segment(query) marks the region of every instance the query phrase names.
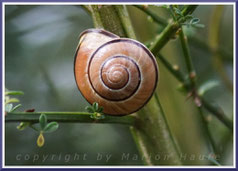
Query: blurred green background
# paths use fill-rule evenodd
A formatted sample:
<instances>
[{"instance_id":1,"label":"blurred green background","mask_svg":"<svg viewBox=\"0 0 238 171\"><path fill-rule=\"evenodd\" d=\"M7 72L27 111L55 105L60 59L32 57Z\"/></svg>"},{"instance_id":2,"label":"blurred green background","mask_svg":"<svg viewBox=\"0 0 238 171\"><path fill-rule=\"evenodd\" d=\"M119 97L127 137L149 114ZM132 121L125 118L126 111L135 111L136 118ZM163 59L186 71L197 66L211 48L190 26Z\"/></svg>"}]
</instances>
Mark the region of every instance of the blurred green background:
<instances>
[{"instance_id":1,"label":"blurred green background","mask_svg":"<svg viewBox=\"0 0 238 171\"><path fill-rule=\"evenodd\" d=\"M79 6L67 5L5 5L5 86L10 90L20 90L24 92L24 96L19 96L22 106L18 111L22 111L33 108L37 111L84 111L88 104L77 89L73 73L74 53L76 49L79 34L86 29L94 27L90 15ZM37 133L29 128L21 132L15 128L20 123L6 123L5 152L6 165L91 165L142 165L144 161L132 157L139 154L130 133L129 127L120 125L106 124L100 124L60 123L59 129L51 134L45 134L46 143L41 149L36 146ZM173 134L177 140L182 152L186 156L183 162L189 165L199 165L208 164L206 160L199 159L199 155L207 155L209 152L201 123L201 119L192 100L186 100L186 96L177 90L180 85L158 60L160 75L158 89L160 99ZM204 95L208 100L219 105L231 119L233 114L233 92L227 87L214 64L214 54L200 45L209 44L210 35L216 27L212 24L213 11L217 6L200 5L193 14L200 19L205 28L186 28L186 33L189 37L189 42L192 58L198 77L198 84L201 85L208 81L216 81L220 84ZM233 7L229 5L223 7L223 12L220 21L218 48L226 53L222 58L222 67L225 71L228 81L233 82ZM233 137L227 128L220 122L205 111L210 121L209 127L218 147L221 165L233 165ZM132 6L128 6L129 11L138 40L146 44L154 38L161 31L161 27L149 19L143 12ZM179 40L173 39L162 50L162 54L171 62L179 65L182 71L186 72L183 56ZM167 10L159 6L150 7L153 12L166 19L171 18ZM130 155L129 159L122 160L122 153ZM87 160L82 160L83 154L87 154ZM106 161L106 155L111 155L110 160ZM98 160L98 154L103 155L102 159ZM75 155L82 155L75 161ZM196 155L194 160L189 157ZM42 158L47 155L46 160ZM200 39L199 43L195 40Z\"/></svg>"}]
</instances>

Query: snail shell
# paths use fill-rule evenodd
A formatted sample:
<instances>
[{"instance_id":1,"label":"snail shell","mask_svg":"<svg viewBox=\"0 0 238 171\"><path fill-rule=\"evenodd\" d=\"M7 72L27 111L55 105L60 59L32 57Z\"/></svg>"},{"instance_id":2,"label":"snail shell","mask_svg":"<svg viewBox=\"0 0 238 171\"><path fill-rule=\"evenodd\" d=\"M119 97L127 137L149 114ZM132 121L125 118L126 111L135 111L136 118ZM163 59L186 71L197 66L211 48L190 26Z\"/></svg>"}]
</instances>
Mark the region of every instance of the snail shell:
<instances>
[{"instance_id":1,"label":"snail shell","mask_svg":"<svg viewBox=\"0 0 238 171\"><path fill-rule=\"evenodd\" d=\"M90 104L96 102L105 109L102 111L106 114L115 115L125 115L133 113L143 107L148 101L152 95L156 87L158 78L158 67L155 59L151 52L142 44L140 42L126 38L121 38L114 34L104 30L98 29L90 29L81 33L78 47L75 56L74 72L77 85L82 94Z\"/></svg>"}]
</instances>

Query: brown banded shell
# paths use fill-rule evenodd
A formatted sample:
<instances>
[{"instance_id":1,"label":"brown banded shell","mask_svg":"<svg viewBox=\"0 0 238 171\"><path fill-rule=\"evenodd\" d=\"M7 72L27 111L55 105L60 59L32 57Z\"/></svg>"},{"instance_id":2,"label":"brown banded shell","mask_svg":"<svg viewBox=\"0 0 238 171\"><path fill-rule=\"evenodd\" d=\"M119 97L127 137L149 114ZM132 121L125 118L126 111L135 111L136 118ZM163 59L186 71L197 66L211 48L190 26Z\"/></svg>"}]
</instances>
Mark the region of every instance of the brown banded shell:
<instances>
[{"instance_id":1,"label":"brown banded shell","mask_svg":"<svg viewBox=\"0 0 238 171\"><path fill-rule=\"evenodd\" d=\"M130 114L138 110L146 104L152 95L156 87L158 78L158 67L155 59L151 52L142 44L140 42L130 39L117 37L118 36L104 30L98 29L90 29L83 32L80 36L80 41L75 56L75 63L74 72L77 85L82 94L90 104L96 102L105 109L102 111L106 114L117 115L125 115Z\"/></svg>"}]
</instances>

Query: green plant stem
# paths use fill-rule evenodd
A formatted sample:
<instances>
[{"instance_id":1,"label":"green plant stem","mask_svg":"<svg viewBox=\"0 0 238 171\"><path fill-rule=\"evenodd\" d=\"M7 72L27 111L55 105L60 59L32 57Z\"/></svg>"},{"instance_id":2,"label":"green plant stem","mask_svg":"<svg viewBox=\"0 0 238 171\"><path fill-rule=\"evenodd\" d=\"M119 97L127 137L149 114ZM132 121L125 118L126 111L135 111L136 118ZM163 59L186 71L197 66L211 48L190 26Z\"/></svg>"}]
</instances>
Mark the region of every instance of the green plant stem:
<instances>
[{"instance_id":1,"label":"green plant stem","mask_svg":"<svg viewBox=\"0 0 238 171\"><path fill-rule=\"evenodd\" d=\"M139 144L139 151L143 152L142 156L150 156L149 161L146 162L150 165L153 164L153 165L157 164L162 165L182 165L180 159L176 144L169 129L168 124L166 121L165 115L163 112L162 106L157 102L155 94L146 106L137 112L138 119L135 125L134 129L131 130L133 134L137 136L137 140L139 140L137 144ZM156 160L156 155L162 157L158 160Z\"/></svg>"},{"instance_id":2,"label":"green plant stem","mask_svg":"<svg viewBox=\"0 0 238 171\"><path fill-rule=\"evenodd\" d=\"M146 165L153 165L151 158L151 155L148 149L148 148L151 144L147 143L149 142L144 140L146 138L145 135L146 134L142 134L133 126L131 126L130 129L132 135L137 147L138 147L138 150L140 154L143 158L143 163Z\"/></svg>"},{"instance_id":3,"label":"green plant stem","mask_svg":"<svg viewBox=\"0 0 238 171\"><path fill-rule=\"evenodd\" d=\"M180 28L180 23L182 23L186 20L183 18L182 18L177 22L175 21L168 24L165 28L155 40L155 42L151 45L150 49L153 54L156 55L164 46L175 34ZM182 10L182 14L185 16L190 14L196 9L197 5L188 5Z\"/></svg>"},{"instance_id":4,"label":"green plant stem","mask_svg":"<svg viewBox=\"0 0 238 171\"><path fill-rule=\"evenodd\" d=\"M175 22L171 23L169 23L156 39L155 42L154 41L150 47L150 49L153 54L157 54L171 38L172 37L173 37L178 30L179 28L179 24Z\"/></svg>"},{"instance_id":5,"label":"green plant stem","mask_svg":"<svg viewBox=\"0 0 238 171\"><path fill-rule=\"evenodd\" d=\"M202 103L205 109L206 109L212 114L218 118L222 123L230 129L230 131L233 131L233 121L229 119L221 109L213 105L208 102L202 97L200 97Z\"/></svg>"},{"instance_id":6,"label":"green plant stem","mask_svg":"<svg viewBox=\"0 0 238 171\"><path fill-rule=\"evenodd\" d=\"M185 83L186 81L185 77L179 69L174 69L174 68L167 60L164 56L159 53L158 53L156 57L158 57L159 60L160 58L160 60L165 66L172 74L173 75L174 75L176 79L182 83Z\"/></svg>"},{"instance_id":7,"label":"green plant stem","mask_svg":"<svg viewBox=\"0 0 238 171\"><path fill-rule=\"evenodd\" d=\"M172 134L172 133L169 126L166 116L163 110L163 108L159 100L159 98L157 92L155 92L154 96L157 103L161 110L161 114L164 120L165 125L166 125L169 130L168 132L171 140L172 140L173 146L175 149L177 153L177 155L180 155L181 153L181 151L178 145L176 140Z\"/></svg>"},{"instance_id":8,"label":"green plant stem","mask_svg":"<svg viewBox=\"0 0 238 171\"><path fill-rule=\"evenodd\" d=\"M231 62L233 59L233 54L229 51L223 47L222 46L218 48L215 49L210 46L207 42L199 38L200 37L189 36L188 38L190 42L191 40L191 45L195 46L196 48L198 47L204 50L214 54L220 54L223 60L227 62ZM135 5L133 6L139 9L151 17L156 23L165 27L167 26L167 21L166 21L153 13L147 8L146 8L141 5Z\"/></svg>"},{"instance_id":9,"label":"green plant stem","mask_svg":"<svg viewBox=\"0 0 238 171\"><path fill-rule=\"evenodd\" d=\"M210 103L203 98L205 97L200 96L199 99L200 99L202 103L204 108L206 109L217 118L226 126L232 131L233 127L233 122L225 115L223 111L214 106ZM167 61L167 59L160 54L157 55L157 56L162 62L165 66L170 72L179 82L183 84L187 92L190 91L190 86L186 86L187 84L182 80L185 80L185 75L181 72L178 70L173 69L172 65Z\"/></svg>"},{"instance_id":10,"label":"green plant stem","mask_svg":"<svg viewBox=\"0 0 238 171\"><path fill-rule=\"evenodd\" d=\"M210 152L211 150L214 154L218 154L218 152L214 139L213 140L210 130L209 132L208 122L206 118L205 119L205 115L201 108L202 107L198 107L198 112L199 110L200 115L199 115L201 120L202 126L203 129L208 140L207 143L208 141L208 147L210 147Z\"/></svg>"},{"instance_id":11,"label":"green plant stem","mask_svg":"<svg viewBox=\"0 0 238 171\"><path fill-rule=\"evenodd\" d=\"M153 20L154 21L163 26L166 26L168 24L166 20L162 18L161 18L156 15L150 10L148 9L149 8L142 5L132 5L135 7L141 10L152 18Z\"/></svg>"},{"instance_id":12,"label":"green plant stem","mask_svg":"<svg viewBox=\"0 0 238 171\"><path fill-rule=\"evenodd\" d=\"M175 34L174 33L174 31L171 31L173 24L174 23L170 23L164 30L157 39L156 45L157 43L158 47L158 48L154 45L150 47L150 48L154 55L160 59L165 66L171 73L179 81L184 85L187 90L187 91L191 91L189 87L190 86L185 86L187 85L185 77L179 70L175 70L169 62L160 54L159 55L159 51L162 47L164 43L165 42L169 40L170 39L166 39L172 37L171 35ZM203 104L204 109L205 108L221 121L223 123L231 130L233 129L233 122L222 112L211 104L206 101L205 101L203 97L199 97L201 100ZM189 66L191 71L193 70L193 65ZM187 14L190 8L188 8L188 7L184 9L187 11ZM192 11L193 10L196 8L192 6ZM177 31L179 29L179 25L177 29L176 27ZM193 83L194 84L195 82L195 77ZM188 60L190 64L190 59L188 59Z\"/></svg>"},{"instance_id":13,"label":"green plant stem","mask_svg":"<svg viewBox=\"0 0 238 171\"><path fill-rule=\"evenodd\" d=\"M179 34L179 36L181 43L187 69L189 74L189 78L191 83L192 89L195 93L195 98L197 98L196 95L197 97L196 80L196 74L193 66L192 59L190 54L189 47L187 40L187 38L184 33L183 30L183 28L181 28L181 30ZM203 111L200 109L200 105L197 105L197 108L199 112L201 120L202 127L207 138L209 143L210 143L211 147L211 151L216 153L217 152L215 144L211 134L208 127L208 121L207 123L204 117Z\"/></svg>"},{"instance_id":14,"label":"green plant stem","mask_svg":"<svg viewBox=\"0 0 238 171\"><path fill-rule=\"evenodd\" d=\"M192 87L195 88L196 86L195 80L196 80L195 78L196 76L192 61L191 56L189 50L187 39L187 38L184 33L183 30L182 26L181 29L179 33L179 37L181 42L183 52L185 60L185 61L189 75L189 76L191 83Z\"/></svg>"},{"instance_id":15,"label":"green plant stem","mask_svg":"<svg viewBox=\"0 0 238 171\"><path fill-rule=\"evenodd\" d=\"M190 74L190 79L194 90L195 88L196 90L195 73L194 68L193 67L191 57L189 53L189 50L187 41L186 41L187 39L184 34L182 29L180 33L180 38L183 49L185 60L188 70ZM222 111L216 108L210 104L202 97L200 97L202 102L202 104L207 110L211 112L220 120L229 128L232 130L233 125L232 123L225 115ZM191 73L194 73L194 74L191 75Z\"/></svg>"},{"instance_id":16,"label":"green plant stem","mask_svg":"<svg viewBox=\"0 0 238 171\"><path fill-rule=\"evenodd\" d=\"M96 120L90 117L92 114L93 113L79 112L15 112L13 113L7 113L5 120L7 122L30 122L35 123L39 122L39 117L42 113L46 115L48 120L48 121L67 122L86 123L113 123L129 125L134 125L135 121L135 117L133 115L125 116L122 117L105 115L105 118Z\"/></svg>"},{"instance_id":17,"label":"green plant stem","mask_svg":"<svg viewBox=\"0 0 238 171\"><path fill-rule=\"evenodd\" d=\"M111 32L118 35L118 36L122 37L126 35L126 33L123 27L122 23L118 14L118 11L114 8L117 6L113 5L90 5L86 7L91 11L91 15L93 19L94 23L94 26L97 28L105 28Z\"/></svg>"},{"instance_id":18,"label":"green plant stem","mask_svg":"<svg viewBox=\"0 0 238 171\"><path fill-rule=\"evenodd\" d=\"M226 47L222 46L217 47L217 49L212 48L206 41L196 36L197 37L193 36L188 36L188 40L190 44L196 48L199 48L205 51L206 52L213 54L220 54L223 61L228 63L232 63L233 61L233 53L225 48Z\"/></svg>"},{"instance_id":19,"label":"green plant stem","mask_svg":"<svg viewBox=\"0 0 238 171\"><path fill-rule=\"evenodd\" d=\"M176 148L170 135L171 135L169 128L164 119L162 112L163 111L161 107L157 102L154 96L153 96L147 105L141 110L136 114L136 122L134 127L131 127L132 134L139 151L141 155L145 160L144 162L148 165L159 165L163 164L170 165L180 165L181 163L179 157L177 153ZM92 15L97 17L93 17L95 26L102 24L102 28L112 32L122 37L126 37L133 38L136 36L135 35L130 22L127 13L125 6L115 6L112 8L109 6L104 6L99 9L96 7L90 9L93 9ZM105 11L115 10L117 13L117 15L114 15L109 18L104 16L104 12L101 10L107 10ZM159 155L161 159L156 159L156 155ZM111 20L117 20L117 22L111 23ZM103 23L109 23L113 25L108 27L108 24ZM123 26L117 26L117 24L121 24ZM169 159L164 159L167 155ZM96 11L100 9L100 12ZM99 24L96 24L98 20ZM123 18L128 17L128 19ZM93 15L98 14L100 15ZM113 11L110 12L113 13Z\"/></svg>"},{"instance_id":20,"label":"green plant stem","mask_svg":"<svg viewBox=\"0 0 238 171\"><path fill-rule=\"evenodd\" d=\"M119 6L119 5L115 7L115 8L117 12L121 22L124 30L126 34L127 37L134 39L136 39L136 36L133 29L131 21L129 17L128 10L127 12L126 6L121 5Z\"/></svg>"}]
</instances>

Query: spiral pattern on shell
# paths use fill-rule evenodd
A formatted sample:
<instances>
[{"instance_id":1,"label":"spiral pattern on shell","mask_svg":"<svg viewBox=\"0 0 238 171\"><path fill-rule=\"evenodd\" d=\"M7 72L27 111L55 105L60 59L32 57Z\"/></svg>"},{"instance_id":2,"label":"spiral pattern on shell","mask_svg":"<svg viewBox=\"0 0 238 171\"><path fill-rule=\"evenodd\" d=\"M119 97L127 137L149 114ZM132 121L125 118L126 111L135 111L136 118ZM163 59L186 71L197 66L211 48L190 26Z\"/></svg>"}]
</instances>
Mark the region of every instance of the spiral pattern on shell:
<instances>
[{"instance_id":1,"label":"spiral pattern on shell","mask_svg":"<svg viewBox=\"0 0 238 171\"><path fill-rule=\"evenodd\" d=\"M105 109L102 111L106 114L117 115L126 115L134 112L138 110L146 104L152 95L156 87L158 79L158 67L155 59L151 52L142 44L139 42L131 39L121 38L114 34L100 29L89 29L80 34L80 41L75 56L74 72L77 85L82 94L90 104L96 102Z\"/></svg>"}]
</instances>

